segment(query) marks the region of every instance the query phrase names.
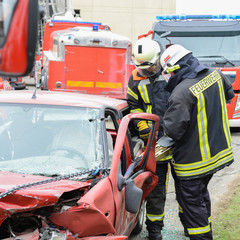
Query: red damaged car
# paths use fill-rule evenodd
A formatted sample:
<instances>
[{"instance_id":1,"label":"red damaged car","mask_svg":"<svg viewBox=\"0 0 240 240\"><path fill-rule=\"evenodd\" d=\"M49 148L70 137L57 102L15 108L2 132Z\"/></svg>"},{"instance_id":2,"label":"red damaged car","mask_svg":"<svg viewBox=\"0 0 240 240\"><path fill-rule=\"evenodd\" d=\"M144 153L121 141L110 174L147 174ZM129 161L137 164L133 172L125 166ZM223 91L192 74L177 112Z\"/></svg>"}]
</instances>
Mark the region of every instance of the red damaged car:
<instances>
[{"instance_id":1,"label":"red damaged car","mask_svg":"<svg viewBox=\"0 0 240 240\"><path fill-rule=\"evenodd\" d=\"M131 233L139 233L142 227L141 212L143 208L144 200L158 182L155 173L155 156L156 130L159 124L159 119L156 115L144 113L130 114L126 101L104 97L87 95L82 94L23 90L24 91L0 91L0 139L1 143L0 156L0 239L19 239L23 240L48 239L62 240L69 239L101 240L106 239L127 239ZM146 148L144 148L143 142L136 136L133 121L144 119L152 122L151 132Z\"/></svg>"}]
</instances>

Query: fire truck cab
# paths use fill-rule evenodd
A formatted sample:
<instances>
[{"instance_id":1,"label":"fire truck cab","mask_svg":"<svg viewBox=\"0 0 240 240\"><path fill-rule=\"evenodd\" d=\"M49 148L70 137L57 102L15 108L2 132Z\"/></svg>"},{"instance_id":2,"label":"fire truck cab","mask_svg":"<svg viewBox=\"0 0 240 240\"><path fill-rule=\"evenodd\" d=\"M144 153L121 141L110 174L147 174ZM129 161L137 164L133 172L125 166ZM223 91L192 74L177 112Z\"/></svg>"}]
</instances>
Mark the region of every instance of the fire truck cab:
<instances>
[{"instance_id":1,"label":"fire truck cab","mask_svg":"<svg viewBox=\"0 0 240 240\"><path fill-rule=\"evenodd\" d=\"M134 67L131 62L132 44L130 40L123 36L113 33L109 26L98 23L84 22L74 23L75 27L66 28L63 30L52 31L51 28L57 29L57 26L67 24L66 21L53 20L47 24L44 32L43 47L43 51L41 79L41 87L43 90L66 91L70 91L95 94L100 95L106 95L117 98L125 98L128 79Z\"/></svg>"},{"instance_id":2,"label":"fire truck cab","mask_svg":"<svg viewBox=\"0 0 240 240\"><path fill-rule=\"evenodd\" d=\"M153 39L159 41L162 46L166 47L170 44L179 44L192 51L194 56L198 58L199 62L218 69L222 71L231 82L235 93L235 97L227 103L229 122L230 127L240 127L240 16L232 15L162 15L157 17L157 21L153 23L152 30L145 34L138 37L146 36L152 34Z\"/></svg>"}]
</instances>

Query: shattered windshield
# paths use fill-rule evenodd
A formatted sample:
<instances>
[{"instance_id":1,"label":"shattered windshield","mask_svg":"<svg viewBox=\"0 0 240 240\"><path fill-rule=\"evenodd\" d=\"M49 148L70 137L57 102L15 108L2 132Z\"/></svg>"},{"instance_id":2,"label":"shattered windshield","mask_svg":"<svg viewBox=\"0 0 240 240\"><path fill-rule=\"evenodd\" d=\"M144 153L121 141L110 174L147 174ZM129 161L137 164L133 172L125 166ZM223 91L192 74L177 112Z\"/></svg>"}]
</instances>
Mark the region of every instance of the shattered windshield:
<instances>
[{"instance_id":1,"label":"shattered windshield","mask_svg":"<svg viewBox=\"0 0 240 240\"><path fill-rule=\"evenodd\" d=\"M160 38L160 36L164 32L157 32L154 38L161 42L162 46L169 44L169 40L173 44L177 43L192 51L196 57L200 57L199 60L203 60L203 56L208 60L214 61L212 59L208 59L208 57L219 56L215 58L224 58L233 61L239 61L240 57L240 31L230 32L173 32L167 38Z\"/></svg>"},{"instance_id":2,"label":"shattered windshield","mask_svg":"<svg viewBox=\"0 0 240 240\"><path fill-rule=\"evenodd\" d=\"M103 156L101 145L99 143L100 126L99 113L98 109L72 107L40 106L25 104L13 105L8 104L4 105L0 105L0 140L1 144L0 153L0 171L8 171L17 173L32 174L50 176L55 176L72 173L100 166L101 160Z\"/></svg>"}]
</instances>

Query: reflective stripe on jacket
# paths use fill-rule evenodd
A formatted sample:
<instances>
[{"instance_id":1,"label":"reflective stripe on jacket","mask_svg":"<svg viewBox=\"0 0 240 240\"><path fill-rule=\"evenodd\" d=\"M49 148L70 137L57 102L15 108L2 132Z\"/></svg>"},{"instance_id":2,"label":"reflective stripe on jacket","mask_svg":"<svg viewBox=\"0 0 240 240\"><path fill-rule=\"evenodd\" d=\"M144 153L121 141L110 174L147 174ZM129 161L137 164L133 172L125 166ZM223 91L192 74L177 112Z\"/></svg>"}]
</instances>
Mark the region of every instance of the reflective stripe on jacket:
<instances>
[{"instance_id":1,"label":"reflective stripe on jacket","mask_svg":"<svg viewBox=\"0 0 240 240\"><path fill-rule=\"evenodd\" d=\"M141 77L138 73L136 69L134 69L129 79L128 87L127 92L127 101L131 109L131 112L144 112L156 114L160 117L160 122L159 133L158 138L163 135L163 126L162 128L163 121L163 117L166 110L167 106L168 99L170 94L164 89L166 85L166 81L164 79L162 75L159 76L155 79L150 79L145 77Z\"/></svg>"},{"instance_id":2,"label":"reflective stripe on jacket","mask_svg":"<svg viewBox=\"0 0 240 240\"><path fill-rule=\"evenodd\" d=\"M231 83L222 73L216 70L210 69L200 74L195 79L185 79L175 87L169 99L169 107L164 117L164 130L168 136L176 140L175 145L173 149L174 167L176 174L179 178L191 179L213 173L232 163L233 161L233 156L226 104L226 100L231 99L234 95Z\"/></svg>"},{"instance_id":3,"label":"reflective stripe on jacket","mask_svg":"<svg viewBox=\"0 0 240 240\"><path fill-rule=\"evenodd\" d=\"M170 94L165 90L166 82L162 75L161 75L154 79L150 79L145 77L141 77L138 73L136 68L132 73L129 79L128 87L127 92L127 101L130 107L130 112L143 112L152 113L158 115L160 119L160 124L159 128L158 137L159 139L163 134L163 117L166 110L167 106L168 99ZM170 160L171 156L170 158L162 159L163 161Z\"/></svg>"}]
</instances>

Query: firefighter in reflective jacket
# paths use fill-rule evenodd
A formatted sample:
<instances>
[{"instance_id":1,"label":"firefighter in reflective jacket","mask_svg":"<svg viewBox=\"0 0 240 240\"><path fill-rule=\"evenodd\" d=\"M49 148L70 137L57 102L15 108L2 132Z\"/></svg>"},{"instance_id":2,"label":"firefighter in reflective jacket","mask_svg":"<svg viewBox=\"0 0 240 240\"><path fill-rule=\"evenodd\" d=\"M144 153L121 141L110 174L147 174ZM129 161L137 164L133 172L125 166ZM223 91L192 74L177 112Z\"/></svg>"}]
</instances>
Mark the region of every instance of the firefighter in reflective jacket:
<instances>
[{"instance_id":1,"label":"firefighter in reflective jacket","mask_svg":"<svg viewBox=\"0 0 240 240\"><path fill-rule=\"evenodd\" d=\"M230 81L218 70L200 65L197 59L190 52L180 45L174 44L166 49L163 53L160 60L163 69L162 73L166 79L167 83L166 88L170 93L168 108L164 116L164 132L175 141L173 148L173 166L172 170L174 175L176 192L178 202L182 210L182 215L181 220L187 234L191 240L208 240L213 239L212 235L211 220L211 202L207 186L213 174L229 165L234 161L233 157L232 146L227 114L226 101L234 97L234 93Z\"/></svg>"},{"instance_id":2,"label":"firefighter in reflective jacket","mask_svg":"<svg viewBox=\"0 0 240 240\"><path fill-rule=\"evenodd\" d=\"M148 38L141 38L136 43L133 49L133 55L136 68L132 73L129 79L127 94L127 101L131 109L131 112L144 112L157 114L160 118L160 126L158 134L159 139L163 134L163 129L162 125L163 121L163 116L166 109L168 98L170 94L166 91L164 89L166 82L161 75L160 56L160 47L157 42ZM159 179L158 183L154 190L150 194L147 199L146 206L146 218L147 216L146 224L149 235L149 239L156 240L162 240L161 231L163 226L164 212L164 208L166 196L166 180L168 169L168 165L167 161L171 159L169 158L162 162L157 162L156 173ZM146 121L138 121L136 125L138 129L140 137L144 140L149 135L150 129Z\"/></svg>"}]
</instances>

